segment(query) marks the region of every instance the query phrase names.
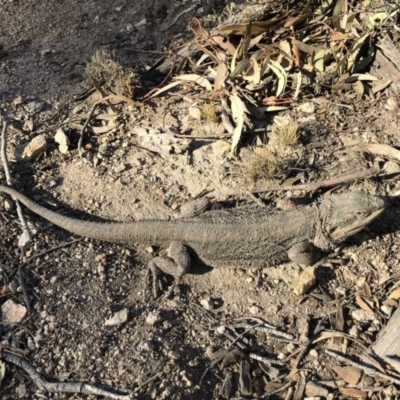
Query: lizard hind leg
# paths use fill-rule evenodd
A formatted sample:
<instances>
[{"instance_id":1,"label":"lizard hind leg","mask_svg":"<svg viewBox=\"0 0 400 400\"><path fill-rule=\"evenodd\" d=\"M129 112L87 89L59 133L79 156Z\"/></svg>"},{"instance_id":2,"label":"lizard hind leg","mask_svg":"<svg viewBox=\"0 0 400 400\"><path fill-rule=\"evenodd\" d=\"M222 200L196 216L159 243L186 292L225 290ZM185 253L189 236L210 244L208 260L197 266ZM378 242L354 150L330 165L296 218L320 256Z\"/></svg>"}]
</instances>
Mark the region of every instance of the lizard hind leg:
<instances>
[{"instance_id":1,"label":"lizard hind leg","mask_svg":"<svg viewBox=\"0 0 400 400\"><path fill-rule=\"evenodd\" d=\"M187 247L180 242L174 241L171 242L167 252L169 256L159 256L150 261L149 265L149 271L151 271L153 280L153 295L156 299L158 294L159 272L161 271L174 277L177 282L183 275L187 273L191 265L191 259ZM206 211L210 208L211 204L207 198L203 197L198 199L187 202L182 205L178 218L192 218Z\"/></svg>"},{"instance_id":2,"label":"lizard hind leg","mask_svg":"<svg viewBox=\"0 0 400 400\"><path fill-rule=\"evenodd\" d=\"M158 295L158 282L159 272L161 271L174 277L176 281L178 280L189 271L191 264L191 258L187 248L183 243L174 241L170 243L167 256L158 256L152 259L149 264L149 270L151 271L153 280L153 295L156 299Z\"/></svg>"}]
</instances>

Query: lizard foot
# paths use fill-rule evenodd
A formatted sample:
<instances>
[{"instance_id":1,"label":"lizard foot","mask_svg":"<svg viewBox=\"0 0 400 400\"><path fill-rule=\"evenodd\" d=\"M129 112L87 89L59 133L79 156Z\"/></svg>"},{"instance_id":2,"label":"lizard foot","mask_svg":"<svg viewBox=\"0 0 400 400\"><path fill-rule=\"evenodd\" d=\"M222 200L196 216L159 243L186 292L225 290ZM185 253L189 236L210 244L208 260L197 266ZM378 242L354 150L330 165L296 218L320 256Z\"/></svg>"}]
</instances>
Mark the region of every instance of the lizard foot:
<instances>
[{"instance_id":1,"label":"lizard foot","mask_svg":"<svg viewBox=\"0 0 400 400\"><path fill-rule=\"evenodd\" d=\"M179 218L185 218L194 217L208 210L211 206L211 205L210 201L206 198L201 198L194 200L190 201L183 204L180 210L180 213Z\"/></svg>"}]
</instances>

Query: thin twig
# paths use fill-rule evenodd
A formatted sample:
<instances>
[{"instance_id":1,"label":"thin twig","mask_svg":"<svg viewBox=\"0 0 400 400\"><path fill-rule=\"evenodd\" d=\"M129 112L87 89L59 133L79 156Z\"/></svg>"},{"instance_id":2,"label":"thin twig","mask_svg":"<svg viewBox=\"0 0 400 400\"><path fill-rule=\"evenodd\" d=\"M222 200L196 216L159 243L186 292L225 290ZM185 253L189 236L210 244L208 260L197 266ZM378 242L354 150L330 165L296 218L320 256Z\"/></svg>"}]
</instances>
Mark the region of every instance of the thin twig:
<instances>
[{"instance_id":1,"label":"thin twig","mask_svg":"<svg viewBox=\"0 0 400 400\"><path fill-rule=\"evenodd\" d=\"M267 207L265 203L263 203L261 199L257 198L253 193L248 190L246 192L249 197L256 203L261 207L265 208L266 207Z\"/></svg>"},{"instance_id":2,"label":"thin twig","mask_svg":"<svg viewBox=\"0 0 400 400\"><path fill-rule=\"evenodd\" d=\"M172 22L172 23L167 26L166 28L162 29L161 28L161 32L165 32L171 28L172 26L176 24L176 23L179 19L181 17L185 14L193 10L196 6L197 5L193 5L179 13Z\"/></svg>"},{"instance_id":3,"label":"thin twig","mask_svg":"<svg viewBox=\"0 0 400 400\"><path fill-rule=\"evenodd\" d=\"M209 370L215 365L221 361L224 357L227 351L237 342L246 334L252 329L253 329L256 327L262 325L260 324L252 326L250 329L245 330L243 333L236 337L236 339L232 341L228 347L226 348L223 356L219 357L211 363L211 365L206 369L201 378L199 384L200 386L203 379Z\"/></svg>"},{"instance_id":4,"label":"thin twig","mask_svg":"<svg viewBox=\"0 0 400 400\"><path fill-rule=\"evenodd\" d=\"M262 362L265 364L269 365L273 365L286 366L287 364L287 362L285 361L277 360L270 357L261 356L257 354L253 353L249 353L249 358L252 359Z\"/></svg>"},{"instance_id":5,"label":"thin twig","mask_svg":"<svg viewBox=\"0 0 400 400\"><path fill-rule=\"evenodd\" d=\"M129 394L118 394L116 389L112 388L107 389L98 387L97 386L80 382L50 382L45 379L28 361L21 357L8 351L2 351L2 358L6 361L18 366L26 372L40 390L45 390L52 393L57 393L61 392L66 393L75 393L92 394L105 397L116 400L129 400L133 399L133 396Z\"/></svg>"},{"instance_id":6,"label":"thin twig","mask_svg":"<svg viewBox=\"0 0 400 400\"><path fill-rule=\"evenodd\" d=\"M272 328L267 326L265 326L261 323L257 324L258 325L253 325L246 323L240 323L238 324L234 324L226 325L227 328L236 329L240 328L245 329L254 329L254 330L262 332L268 335L272 336L276 339L284 339L288 340L293 341L295 340L294 336L285 332L283 332L276 328Z\"/></svg>"},{"instance_id":7,"label":"thin twig","mask_svg":"<svg viewBox=\"0 0 400 400\"><path fill-rule=\"evenodd\" d=\"M322 181L318 181L313 183L304 184L287 186L275 186L251 190L252 193L259 193L271 191L291 191L296 190L315 191L321 188L326 187L330 187L356 180L369 177L376 175L380 172L380 168L377 166L373 166L372 168L360 171L346 175L334 177L330 179Z\"/></svg>"},{"instance_id":8,"label":"thin twig","mask_svg":"<svg viewBox=\"0 0 400 400\"><path fill-rule=\"evenodd\" d=\"M90 74L90 78L92 82L92 83L95 88L100 94L103 98L107 96L107 93L103 89L100 84L100 82L91 75ZM107 103L112 111L117 114L117 110L115 106L109 101L107 101Z\"/></svg>"},{"instance_id":9,"label":"thin twig","mask_svg":"<svg viewBox=\"0 0 400 400\"><path fill-rule=\"evenodd\" d=\"M288 391L286 395L285 400L291 400L293 396L294 392L294 388L293 387L289 387L288 390Z\"/></svg>"},{"instance_id":10,"label":"thin twig","mask_svg":"<svg viewBox=\"0 0 400 400\"><path fill-rule=\"evenodd\" d=\"M6 151L7 142L6 139L6 134L8 123L7 119L3 118L3 126L1 134L1 150L0 148L1 155L1 159L3 164L4 170L6 177L6 181L9 186L12 186L11 174L9 169ZM23 230L22 234L19 240L19 248L24 246L33 238L29 229L20 205L18 200L14 200L16 205L17 213L21 223Z\"/></svg>"},{"instance_id":11,"label":"thin twig","mask_svg":"<svg viewBox=\"0 0 400 400\"><path fill-rule=\"evenodd\" d=\"M173 133L173 136L178 138L182 138L200 140L210 140L210 141L214 140L218 140L230 138L233 135L228 134L222 135L217 135L197 136L187 135L177 134Z\"/></svg>"},{"instance_id":12,"label":"thin twig","mask_svg":"<svg viewBox=\"0 0 400 400\"><path fill-rule=\"evenodd\" d=\"M32 309L28 294L27 288L24 281L22 271L22 265L20 264L18 268L18 277L20 285L22 289L23 294L25 303L27 308L28 315L31 316L32 314Z\"/></svg>"},{"instance_id":13,"label":"thin twig","mask_svg":"<svg viewBox=\"0 0 400 400\"><path fill-rule=\"evenodd\" d=\"M154 375L141 384L138 388L135 389L135 393L140 392L138 391L150 382L157 378L162 376L163 374L163 372L159 372Z\"/></svg>"},{"instance_id":14,"label":"thin twig","mask_svg":"<svg viewBox=\"0 0 400 400\"><path fill-rule=\"evenodd\" d=\"M108 102L110 100L118 100L126 102L130 104L135 104L133 100L125 96L119 95L109 95L94 103L82 128L78 144L78 151L81 158L82 158L82 150L81 150L83 139L84 133L97 106L102 103L104 102Z\"/></svg>"},{"instance_id":15,"label":"thin twig","mask_svg":"<svg viewBox=\"0 0 400 400\"><path fill-rule=\"evenodd\" d=\"M288 382L288 383L281 387L269 393L269 395L274 395L279 393L287 389L291 390L290 389L293 383L294 382L292 382Z\"/></svg>"},{"instance_id":16,"label":"thin twig","mask_svg":"<svg viewBox=\"0 0 400 400\"><path fill-rule=\"evenodd\" d=\"M338 352L332 350L326 349L325 353L351 366L358 368L363 371L367 375L375 377L376 376L381 378L386 379L400 386L400 379L394 377L385 373L383 373L371 367L354 361L342 354Z\"/></svg>"},{"instance_id":17,"label":"thin twig","mask_svg":"<svg viewBox=\"0 0 400 400\"><path fill-rule=\"evenodd\" d=\"M317 325L312 333L311 337L303 344L303 348L299 353L295 361L292 365L293 365L292 368L297 369L300 363L307 353L309 349L313 343L313 341L317 335L318 336L324 329L323 325L326 321L326 317L324 317L318 321Z\"/></svg>"},{"instance_id":18,"label":"thin twig","mask_svg":"<svg viewBox=\"0 0 400 400\"><path fill-rule=\"evenodd\" d=\"M66 247L83 240L85 238L77 238L79 239L75 239L66 243L64 243L46 250L42 251L31 256L28 260L28 262L32 261L34 259L42 256L59 249L62 248Z\"/></svg>"}]
</instances>

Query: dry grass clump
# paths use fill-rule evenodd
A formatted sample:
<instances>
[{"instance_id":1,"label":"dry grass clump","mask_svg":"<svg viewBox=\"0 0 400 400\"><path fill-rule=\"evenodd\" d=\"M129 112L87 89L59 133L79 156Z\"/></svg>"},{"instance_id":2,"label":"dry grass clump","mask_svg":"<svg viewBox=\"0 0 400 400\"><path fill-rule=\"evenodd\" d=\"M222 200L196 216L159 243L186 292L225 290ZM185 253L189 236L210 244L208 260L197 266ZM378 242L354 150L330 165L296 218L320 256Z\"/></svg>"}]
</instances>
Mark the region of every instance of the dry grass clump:
<instances>
[{"instance_id":1,"label":"dry grass clump","mask_svg":"<svg viewBox=\"0 0 400 400\"><path fill-rule=\"evenodd\" d=\"M281 138L281 142L284 147L292 146L293 145L297 143L298 139L298 125L296 122L292 121L288 121L288 122L283 124L279 126L278 131L279 129L279 135Z\"/></svg>"},{"instance_id":2,"label":"dry grass clump","mask_svg":"<svg viewBox=\"0 0 400 400\"><path fill-rule=\"evenodd\" d=\"M85 75L88 86L93 86L93 80L100 82L104 82L114 93L129 97L133 96L136 79L134 72L122 67L121 64L116 61L108 50L97 50L86 66L85 71Z\"/></svg>"},{"instance_id":3,"label":"dry grass clump","mask_svg":"<svg viewBox=\"0 0 400 400\"><path fill-rule=\"evenodd\" d=\"M210 122L217 122L217 118L215 109L214 104L210 103L206 103L202 106L201 110L201 114L204 119Z\"/></svg>"},{"instance_id":4,"label":"dry grass clump","mask_svg":"<svg viewBox=\"0 0 400 400\"><path fill-rule=\"evenodd\" d=\"M254 147L252 154L244 161L243 166L243 170L242 174L243 178L251 181L254 183L259 182L266 183L272 180L278 173L282 171L282 166L274 155L268 150L264 146Z\"/></svg>"}]
</instances>

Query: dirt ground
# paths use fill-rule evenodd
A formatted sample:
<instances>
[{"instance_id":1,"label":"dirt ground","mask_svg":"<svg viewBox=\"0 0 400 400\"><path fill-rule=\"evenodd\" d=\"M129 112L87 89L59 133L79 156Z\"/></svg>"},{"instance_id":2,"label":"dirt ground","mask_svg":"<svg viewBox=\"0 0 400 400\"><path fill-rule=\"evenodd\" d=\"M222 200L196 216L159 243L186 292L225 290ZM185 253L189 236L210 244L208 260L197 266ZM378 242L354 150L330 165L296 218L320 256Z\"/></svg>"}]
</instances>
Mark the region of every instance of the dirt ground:
<instances>
[{"instance_id":1,"label":"dirt ground","mask_svg":"<svg viewBox=\"0 0 400 400\"><path fill-rule=\"evenodd\" d=\"M398 254L400 221L398 208L400 188L397 180L370 179L343 186L342 191L363 189L388 198L389 208L382 217L328 256L318 270L316 285L307 295L294 295L291 285L299 276L302 268L292 263L262 269L206 269L197 266L180 283L155 301L148 284L146 264L158 249L125 246L77 238L25 210L29 226L36 232L34 239L23 251L17 247L21 232L15 208L7 203L7 196L0 196L0 288L0 306L8 299L25 305L18 268L22 266L23 277L32 307L31 314L11 329L0 327L2 346L24 357L50 381L83 382L137 392L137 398L170 399L201 399L220 398L219 391L228 371L233 374L232 398L257 398L280 387L279 372L288 367L277 362L293 358L300 346L296 343L272 339L262 332L252 333L246 344L255 352L275 359L277 367L270 367L270 375L251 360L252 394L240 393L239 361L228 367L217 364L208 369L213 352L226 348L231 342L222 327L237 318L262 318L284 332L293 332L306 320L313 327L323 316L331 329L340 303L344 311L344 333L357 326L355 337L370 345L388 317L354 320L354 292L366 284L375 296L382 299L387 282L394 284L400 272ZM84 145L85 153L94 163L85 162L77 152L77 135L71 134L72 150L62 155L53 139L57 129L50 119L85 89L83 73L86 64L97 49L113 50L123 64L140 74L156 62L171 43L183 43L191 36L186 27L191 18L210 15L220 4L198 4L165 0L101 2L95 1L66 2L58 0L0 0L0 39L6 51L0 58L0 88L1 112L11 120L7 134L10 157L15 146L26 143L43 131L49 143L47 150L29 164L10 163L15 187L40 204L69 216L120 221L176 218L183 203L203 195L230 207L255 203L248 191L254 185L246 174L245 151L255 143L251 137L243 143L242 157L230 159L227 155L231 145L222 123L195 118L193 111L199 104L179 97L162 96L124 106L124 116L116 120L116 128L104 134L93 134ZM314 180L337 176L339 170L350 172L364 161L347 154L338 157L338 150L359 143L398 145L399 112L385 108L387 94L377 99L355 99L339 93L326 96L328 102L315 104L326 111L310 116L293 109L279 115L291 116L300 122L299 140L288 152L294 171L302 169ZM28 375L16 366L5 363L6 373L0 387L1 399L81 399L102 397L79 394L47 393L38 389ZM135 133L136 127L149 127L164 132L172 129L193 138L189 151L161 156L139 148ZM307 353L301 364L308 381L332 383L337 378L332 367L338 363L324 354L324 343L318 343ZM388 382L374 385L366 380L368 398L395 398L396 392ZM268 115L256 122L273 138L277 114ZM272 208L278 199L305 194L299 191L295 193L273 193L264 203ZM128 311L127 321L114 325L106 324L118 312ZM41 103L40 113L30 115L25 105ZM318 398L348 398L329 388L329 395ZM286 391L267 397L285 398ZM6 182L4 173L0 168L0 183ZM93 97L79 107L90 107ZM361 349L351 343L353 354ZM314 199L323 194L324 190L314 194Z\"/></svg>"}]
</instances>

